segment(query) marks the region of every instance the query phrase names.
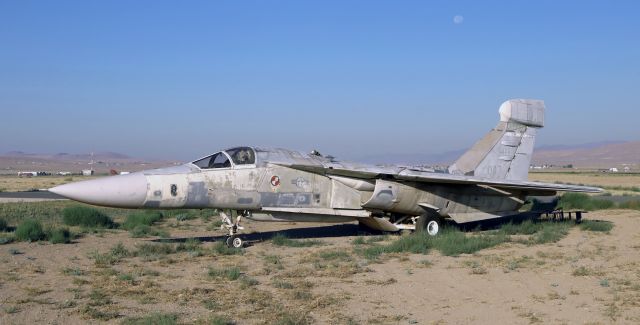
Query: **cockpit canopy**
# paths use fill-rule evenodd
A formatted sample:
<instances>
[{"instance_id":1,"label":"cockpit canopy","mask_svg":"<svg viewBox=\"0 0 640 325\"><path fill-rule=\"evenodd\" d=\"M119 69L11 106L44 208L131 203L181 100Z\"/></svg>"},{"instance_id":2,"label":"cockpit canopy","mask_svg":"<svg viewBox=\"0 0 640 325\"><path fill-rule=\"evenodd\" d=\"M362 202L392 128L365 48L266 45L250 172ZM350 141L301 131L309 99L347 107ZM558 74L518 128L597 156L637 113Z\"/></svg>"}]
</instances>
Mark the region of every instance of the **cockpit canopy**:
<instances>
[{"instance_id":1,"label":"cockpit canopy","mask_svg":"<svg viewBox=\"0 0 640 325\"><path fill-rule=\"evenodd\" d=\"M231 160L234 165L254 165L256 161L256 155L254 149L247 147L236 147L219 152L193 162L193 164L202 169L229 168L232 166Z\"/></svg>"}]
</instances>

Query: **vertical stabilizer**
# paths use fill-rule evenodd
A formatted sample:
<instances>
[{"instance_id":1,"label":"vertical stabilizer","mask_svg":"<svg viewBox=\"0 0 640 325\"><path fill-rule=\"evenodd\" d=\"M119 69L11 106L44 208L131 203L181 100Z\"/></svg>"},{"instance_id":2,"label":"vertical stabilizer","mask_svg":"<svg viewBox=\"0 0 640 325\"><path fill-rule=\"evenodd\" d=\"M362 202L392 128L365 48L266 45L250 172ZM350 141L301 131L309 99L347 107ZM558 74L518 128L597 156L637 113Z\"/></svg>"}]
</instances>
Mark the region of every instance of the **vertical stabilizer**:
<instances>
[{"instance_id":1,"label":"vertical stabilizer","mask_svg":"<svg viewBox=\"0 0 640 325\"><path fill-rule=\"evenodd\" d=\"M468 151L459 158L449 169L449 173L496 179L519 180L527 180L528 172L535 142L535 137L538 129L544 127L544 102L540 100L522 99L514 99L504 102L499 108L500 120L498 125L487 134Z\"/></svg>"}]
</instances>

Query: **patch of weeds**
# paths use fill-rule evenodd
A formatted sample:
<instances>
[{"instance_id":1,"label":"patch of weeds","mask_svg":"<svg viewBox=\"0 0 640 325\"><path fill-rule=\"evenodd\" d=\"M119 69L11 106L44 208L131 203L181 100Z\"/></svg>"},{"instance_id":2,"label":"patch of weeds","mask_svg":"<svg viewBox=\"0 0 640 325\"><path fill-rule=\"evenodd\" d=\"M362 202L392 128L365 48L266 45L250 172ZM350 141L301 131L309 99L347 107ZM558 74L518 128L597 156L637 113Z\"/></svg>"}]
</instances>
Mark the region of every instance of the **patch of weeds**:
<instances>
[{"instance_id":1,"label":"patch of weeds","mask_svg":"<svg viewBox=\"0 0 640 325\"><path fill-rule=\"evenodd\" d=\"M146 225L136 225L135 227L130 230L131 237L136 238L142 238L150 236L155 236L165 238L171 237L167 231L162 230Z\"/></svg>"},{"instance_id":2,"label":"patch of weeds","mask_svg":"<svg viewBox=\"0 0 640 325\"><path fill-rule=\"evenodd\" d=\"M4 309L5 313L10 314L14 314L19 312L21 310L16 306L6 306Z\"/></svg>"},{"instance_id":3,"label":"patch of weeds","mask_svg":"<svg viewBox=\"0 0 640 325\"><path fill-rule=\"evenodd\" d=\"M8 250L9 254L14 255L18 255L23 254L22 252L15 248L12 248Z\"/></svg>"},{"instance_id":4,"label":"patch of weeds","mask_svg":"<svg viewBox=\"0 0 640 325\"><path fill-rule=\"evenodd\" d=\"M15 233L15 238L20 241L30 241L32 242L41 240L46 238L46 235L40 222L34 219L27 219L17 226Z\"/></svg>"},{"instance_id":5,"label":"patch of weeds","mask_svg":"<svg viewBox=\"0 0 640 325\"><path fill-rule=\"evenodd\" d=\"M613 321L616 321L617 319L620 315L620 311L618 307L615 303L616 302L612 302L604 305L606 306L606 307L603 314Z\"/></svg>"},{"instance_id":6,"label":"patch of weeds","mask_svg":"<svg viewBox=\"0 0 640 325\"><path fill-rule=\"evenodd\" d=\"M325 244L319 240L308 239L300 240L295 239L291 239L287 237L283 234L277 234L272 237L272 243L277 246L296 247L306 247L319 246Z\"/></svg>"},{"instance_id":7,"label":"patch of weeds","mask_svg":"<svg viewBox=\"0 0 640 325\"><path fill-rule=\"evenodd\" d=\"M471 268L471 274L478 275L486 274L487 272L486 268L484 268L481 264L476 261L465 261L464 263L467 267Z\"/></svg>"},{"instance_id":8,"label":"patch of weeds","mask_svg":"<svg viewBox=\"0 0 640 325\"><path fill-rule=\"evenodd\" d=\"M85 275L85 272L82 270L78 268L71 268L67 267L62 270L62 272L64 275L75 276L81 276Z\"/></svg>"},{"instance_id":9,"label":"patch of weeds","mask_svg":"<svg viewBox=\"0 0 640 325\"><path fill-rule=\"evenodd\" d=\"M355 245L365 245L366 243L365 239L363 238L365 237L358 237L354 239L352 243Z\"/></svg>"},{"instance_id":10,"label":"patch of weeds","mask_svg":"<svg viewBox=\"0 0 640 325\"><path fill-rule=\"evenodd\" d=\"M135 285L136 283L135 277L131 274L124 273L119 275L118 276L118 280L128 284L131 285Z\"/></svg>"},{"instance_id":11,"label":"patch of weeds","mask_svg":"<svg viewBox=\"0 0 640 325\"><path fill-rule=\"evenodd\" d=\"M137 250L134 255L141 258L146 261L150 261L159 260L165 257L166 255L171 254L176 252L174 245L166 243L152 244L148 243L144 243L139 245Z\"/></svg>"},{"instance_id":12,"label":"patch of weeds","mask_svg":"<svg viewBox=\"0 0 640 325\"><path fill-rule=\"evenodd\" d=\"M609 232L613 227L613 223L605 221L587 220L585 220L581 222L579 226L581 230L587 231L600 232Z\"/></svg>"},{"instance_id":13,"label":"patch of weeds","mask_svg":"<svg viewBox=\"0 0 640 325\"><path fill-rule=\"evenodd\" d=\"M63 309L73 308L77 306L77 304L75 301L71 300L66 300L58 304L58 308Z\"/></svg>"},{"instance_id":14,"label":"patch of weeds","mask_svg":"<svg viewBox=\"0 0 640 325\"><path fill-rule=\"evenodd\" d=\"M126 219L122 225L122 228L129 230L133 230L137 227L142 226L150 226L159 221L163 219L163 214L158 211L141 211L139 212L135 212L128 215Z\"/></svg>"},{"instance_id":15,"label":"patch of weeds","mask_svg":"<svg viewBox=\"0 0 640 325\"><path fill-rule=\"evenodd\" d=\"M583 210L590 211L607 209L614 208L615 204L613 201L607 200L598 199L583 193L566 193L561 196L558 203L558 207L565 210Z\"/></svg>"},{"instance_id":16,"label":"patch of weeds","mask_svg":"<svg viewBox=\"0 0 640 325\"><path fill-rule=\"evenodd\" d=\"M527 262L531 261L532 258L528 256L523 256L521 257L512 259L507 262L506 269L510 271L514 271L518 269L523 267Z\"/></svg>"},{"instance_id":17,"label":"patch of weeds","mask_svg":"<svg viewBox=\"0 0 640 325\"><path fill-rule=\"evenodd\" d=\"M219 269L213 268L209 268L208 273L207 273L209 277L216 278L223 278L232 281L236 280L241 277L241 272L239 268L237 267L228 267L226 268Z\"/></svg>"},{"instance_id":18,"label":"patch of weeds","mask_svg":"<svg viewBox=\"0 0 640 325\"><path fill-rule=\"evenodd\" d=\"M474 235L468 236L461 232L453 229L444 229L441 235L433 237L433 246L440 251L443 255L450 256L456 256L462 254L470 254L480 250L492 247L508 241L508 237L500 233Z\"/></svg>"},{"instance_id":19,"label":"patch of weeds","mask_svg":"<svg viewBox=\"0 0 640 325\"><path fill-rule=\"evenodd\" d=\"M90 306L101 306L108 305L112 303L112 300L102 291L98 289L95 289L90 292L89 296L88 296L90 300L88 304Z\"/></svg>"},{"instance_id":20,"label":"patch of weeds","mask_svg":"<svg viewBox=\"0 0 640 325\"><path fill-rule=\"evenodd\" d=\"M241 276L240 279L240 285L241 289L245 289L249 287L255 286L259 284L259 282L257 279L247 276Z\"/></svg>"},{"instance_id":21,"label":"patch of weeds","mask_svg":"<svg viewBox=\"0 0 640 325\"><path fill-rule=\"evenodd\" d=\"M272 282L273 287L283 289L293 289L294 287L294 285L289 282L277 279L274 279Z\"/></svg>"},{"instance_id":22,"label":"patch of weeds","mask_svg":"<svg viewBox=\"0 0 640 325\"><path fill-rule=\"evenodd\" d=\"M514 223L512 222L502 225L499 231L507 235L530 235L534 234L542 229L542 223L538 222L534 222L530 220L525 221L520 223Z\"/></svg>"},{"instance_id":23,"label":"patch of weeds","mask_svg":"<svg viewBox=\"0 0 640 325\"><path fill-rule=\"evenodd\" d=\"M7 221L2 218L0 218L0 231L6 231L8 230L8 226Z\"/></svg>"},{"instance_id":24,"label":"patch of weeds","mask_svg":"<svg viewBox=\"0 0 640 325\"><path fill-rule=\"evenodd\" d=\"M624 202L620 202L618 205L619 208L623 209L627 209L640 210L640 200L636 199L632 199L634 200L629 200Z\"/></svg>"},{"instance_id":25,"label":"patch of weeds","mask_svg":"<svg viewBox=\"0 0 640 325\"><path fill-rule=\"evenodd\" d=\"M293 300L294 299L307 301L312 299L314 297L313 296L309 291L303 290L294 290L292 293Z\"/></svg>"},{"instance_id":26,"label":"patch of weeds","mask_svg":"<svg viewBox=\"0 0 640 325\"><path fill-rule=\"evenodd\" d=\"M277 320L272 324L277 325L305 325L312 324L311 318L305 313L294 313L284 312L277 316Z\"/></svg>"},{"instance_id":27,"label":"patch of weeds","mask_svg":"<svg viewBox=\"0 0 640 325\"><path fill-rule=\"evenodd\" d=\"M147 316L139 317L132 317L124 319L121 324L126 325L171 325L178 324L177 320L178 318L177 314L167 313L153 313Z\"/></svg>"},{"instance_id":28,"label":"patch of weeds","mask_svg":"<svg viewBox=\"0 0 640 325\"><path fill-rule=\"evenodd\" d=\"M522 313L517 316L519 316L525 318L526 318L529 320L530 324L541 323L543 323L543 320L539 317L541 316L533 312L528 312L526 313Z\"/></svg>"},{"instance_id":29,"label":"patch of weeds","mask_svg":"<svg viewBox=\"0 0 640 325\"><path fill-rule=\"evenodd\" d=\"M176 250L176 251L181 252L191 252L200 251L201 249L201 242L197 239L189 238L184 242L177 245Z\"/></svg>"},{"instance_id":30,"label":"patch of weeds","mask_svg":"<svg viewBox=\"0 0 640 325\"><path fill-rule=\"evenodd\" d=\"M210 299L205 299L201 301L203 306L204 307L208 310L216 310L220 309L221 306L215 301Z\"/></svg>"},{"instance_id":31,"label":"patch of weeds","mask_svg":"<svg viewBox=\"0 0 640 325\"><path fill-rule=\"evenodd\" d=\"M224 316L223 316L216 315L208 319L207 324L210 325L232 325L236 324L234 321Z\"/></svg>"},{"instance_id":32,"label":"patch of weeds","mask_svg":"<svg viewBox=\"0 0 640 325\"><path fill-rule=\"evenodd\" d=\"M131 256L131 253L126 249L122 243L118 243L118 244L111 248L109 252L103 253L102 254L97 251L95 251L89 254L89 257L94 259L95 264L100 267L104 267L118 263L123 258Z\"/></svg>"},{"instance_id":33,"label":"patch of weeds","mask_svg":"<svg viewBox=\"0 0 640 325\"><path fill-rule=\"evenodd\" d=\"M268 255L264 256L265 265L272 265L279 269L283 269L284 267L280 256L278 255Z\"/></svg>"},{"instance_id":34,"label":"patch of weeds","mask_svg":"<svg viewBox=\"0 0 640 325\"><path fill-rule=\"evenodd\" d=\"M117 225L112 219L101 211L95 208L86 206L71 206L63 209L62 213L63 215L63 224L70 226L78 226L86 228L115 228Z\"/></svg>"},{"instance_id":35,"label":"patch of weeds","mask_svg":"<svg viewBox=\"0 0 640 325\"><path fill-rule=\"evenodd\" d=\"M318 257L323 260L337 260L348 261L352 260L352 256L346 252L345 251L331 250L326 250L318 253L317 254Z\"/></svg>"},{"instance_id":36,"label":"patch of weeds","mask_svg":"<svg viewBox=\"0 0 640 325\"><path fill-rule=\"evenodd\" d=\"M86 304L81 310L82 313L93 319L104 321L108 321L112 319L116 318L120 316L119 313L115 312L104 311L90 306Z\"/></svg>"},{"instance_id":37,"label":"patch of weeds","mask_svg":"<svg viewBox=\"0 0 640 325\"><path fill-rule=\"evenodd\" d=\"M573 277L574 276L599 276L603 275L603 273L590 268L583 266L581 266L577 268L572 272Z\"/></svg>"},{"instance_id":38,"label":"patch of weeds","mask_svg":"<svg viewBox=\"0 0 640 325\"><path fill-rule=\"evenodd\" d=\"M541 230L537 233L532 236L529 240L530 245L536 244L540 244L551 243L557 242L563 238L568 234L570 227L569 222L544 222Z\"/></svg>"},{"instance_id":39,"label":"patch of weeds","mask_svg":"<svg viewBox=\"0 0 640 325\"><path fill-rule=\"evenodd\" d=\"M418 260L418 265L422 267L427 268L433 266L433 262L432 262L428 260L420 260L419 262Z\"/></svg>"},{"instance_id":40,"label":"patch of weeds","mask_svg":"<svg viewBox=\"0 0 640 325\"><path fill-rule=\"evenodd\" d=\"M72 236L71 232L66 228L52 228L47 231L46 236L52 244L66 244L71 242Z\"/></svg>"},{"instance_id":41,"label":"patch of weeds","mask_svg":"<svg viewBox=\"0 0 640 325\"><path fill-rule=\"evenodd\" d=\"M599 283L601 287L610 287L609 280L605 278L606 279L602 279Z\"/></svg>"}]
</instances>

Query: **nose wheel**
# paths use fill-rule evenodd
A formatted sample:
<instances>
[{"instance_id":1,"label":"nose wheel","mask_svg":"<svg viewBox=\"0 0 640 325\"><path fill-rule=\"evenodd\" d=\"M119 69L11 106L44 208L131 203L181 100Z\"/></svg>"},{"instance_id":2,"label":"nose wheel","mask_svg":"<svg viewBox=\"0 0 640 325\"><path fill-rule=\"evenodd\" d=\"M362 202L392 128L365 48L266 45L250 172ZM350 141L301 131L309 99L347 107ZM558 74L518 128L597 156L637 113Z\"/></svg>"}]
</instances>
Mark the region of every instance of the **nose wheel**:
<instances>
[{"instance_id":1,"label":"nose wheel","mask_svg":"<svg viewBox=\"0 0 640 325\"><path fill-rule=\"evenodd\" d=\"M245 243L243 239L237 235L238 231L245 229L239 225L243 216L247 216L250 212L246 211L238 212L240 211L228 211L228 215L226 211L220 211L220 215L223 223L221 227L223 229L228 229L228 235L226 239L226 245L231 248L242 248ZM236 215L234 223L233 219L234 213Z\"/></svg>"},{"instance_id":2,"label":"nose wheel","mask_svg":"<svg viewBox=\"0 0 640 325\"><path fill-rule=\"evenodd\" d=\"M235 236L228 236L226 240L226 245L230 248L240 248L244 247L244 241L241 237Z\"/></svg>"}]
</instances>

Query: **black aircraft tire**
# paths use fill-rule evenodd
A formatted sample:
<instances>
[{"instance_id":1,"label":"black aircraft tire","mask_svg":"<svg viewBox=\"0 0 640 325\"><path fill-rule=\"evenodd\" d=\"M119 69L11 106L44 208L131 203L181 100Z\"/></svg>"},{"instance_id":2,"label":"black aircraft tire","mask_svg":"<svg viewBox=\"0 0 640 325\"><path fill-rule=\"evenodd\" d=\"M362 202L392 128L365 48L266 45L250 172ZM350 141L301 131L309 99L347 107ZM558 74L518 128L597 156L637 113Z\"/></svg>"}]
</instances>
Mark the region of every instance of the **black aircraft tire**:
<instances>
[{"instance_id":1,"label":"black aircraft tire","mask_svg":"<svg viewBox=\"0 0 640 325\"><path fill-rule=\"evenodd\" d=\"M233 248L233 241L234 237L232 236L228 236L226 239L226 243L227 247L232 248Z\"/></svg>"},{"instance_id":2,"label":"black aircraft tire","mask_svg":"<svg viewBox=\"0 0 640 325\"><path fill-rule=\"evenodd\" d=\"M416 232L427 232L431 236L435 236L441 231L443 224L443 219L439 216L434 215L430 214L423 214L418 220L416 224Z\"/></svg>"}]
</instances>

